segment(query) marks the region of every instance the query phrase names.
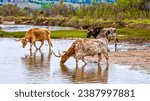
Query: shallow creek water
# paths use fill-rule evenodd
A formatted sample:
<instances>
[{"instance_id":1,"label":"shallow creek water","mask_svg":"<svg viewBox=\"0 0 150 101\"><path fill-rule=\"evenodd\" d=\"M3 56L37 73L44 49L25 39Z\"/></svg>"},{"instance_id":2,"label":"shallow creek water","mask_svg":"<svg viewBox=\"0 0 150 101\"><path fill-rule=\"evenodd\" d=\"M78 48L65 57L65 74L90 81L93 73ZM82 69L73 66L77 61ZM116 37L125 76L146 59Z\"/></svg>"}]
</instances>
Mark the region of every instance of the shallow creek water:
<instances>
[{"instance_id":1,"label":"shallow creek water","mask_svg":"<svg viewBox=\"0 0 150 101\"><path fill-rule=\"evenodd\" d=\"M0 38L0 83L3 84L50 84L58 84L79 83L96 83L117 84L149 84L150 82L150 73L144 70L140 70L140 69L137 70L131 69L131 65L126 65L109 63L109 66L105 65L105 62L102 62L99 66L95 63L89 63L85 66L80 60L78 68L75 64L75 59L71 58L64 64L66 65L60 65L60 58L58 58L53 55L49 54L48 49L48 45L46 41L44 45L41 50L42 51L37 51L36 52L34 48L31 53L29 50L29 43L26 48L23 49L20 42L16 42L13 38ZM52 39L52 42L54 47L52 49L57 53L59 49L61 53L63 50L67 50L74 40L66 39ZM142 49L147 45L132 45L125 43L119 43L118 46L118 50L121 51L126 51L134 49L134 50L138 49ZM114 52L114 46L113 44L109 44L109 49ZM40 45L40 43L37 44Z\"/></svg>"}]
</instances>

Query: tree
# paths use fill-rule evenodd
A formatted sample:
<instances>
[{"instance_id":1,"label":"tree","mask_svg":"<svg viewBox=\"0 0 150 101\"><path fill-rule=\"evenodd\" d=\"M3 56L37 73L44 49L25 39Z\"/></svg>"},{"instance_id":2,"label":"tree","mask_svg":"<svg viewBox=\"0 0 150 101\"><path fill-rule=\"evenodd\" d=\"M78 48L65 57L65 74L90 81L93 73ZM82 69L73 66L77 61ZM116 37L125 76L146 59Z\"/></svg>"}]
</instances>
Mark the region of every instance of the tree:
<instances>
[{"instance_id":1,"label":"tree","mask_svg":"<svg viewBox=\"0 0 150 101\"><path fill-rule=\"evenodd\" d=\"M20 8L14 5L9 4L3 5L1 8L1 13L0 11L1 15L6 16L14 16L19 14L19 12Z\"/></svg>"}]
</instances>

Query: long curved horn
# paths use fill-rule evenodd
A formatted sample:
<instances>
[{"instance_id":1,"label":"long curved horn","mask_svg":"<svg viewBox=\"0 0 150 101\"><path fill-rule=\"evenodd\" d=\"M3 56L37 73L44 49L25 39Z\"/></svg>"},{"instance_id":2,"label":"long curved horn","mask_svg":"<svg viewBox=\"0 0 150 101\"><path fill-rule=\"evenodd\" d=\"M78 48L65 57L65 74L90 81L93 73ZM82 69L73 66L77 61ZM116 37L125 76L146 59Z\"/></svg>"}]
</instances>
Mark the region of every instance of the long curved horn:
<instances>
[{"instance_id":1,"label":"long curved horn","mask_svg":"<svg viewBox=\"0 0 150 101\"><path fill-rule=\"evenodd\" d=\"M61 56L63 55L59 52L61 51L58 51L59 55Z\"/></svg>"},{"instance_id":2,"label":"long curved horn","mask_svg":"<svg viewBox=\"0 0 150 101\"><path fill-rule=\"evenodd\" d=\"M88 30L82 29L84 28L80 27L81 31L87 31L88 33Z\"/></svg>"},{"instance_id":3,"label":"long curved horn","mask_svg":"<svg viewBox=\"0 0 150 101\"><path fill-rule=\"evenodd\" d=\"M61 57L62 55L61 56L60 51L59 53L58 51L59 55L56 55L52 49L52 53L57 57Z\"/></svg>"},{"instance_id":4,"label":"long curved horn","mask_svg":"<svg viewBox=\"0 0 150 101\"><path fill-rule=\"evenodd\" d=\"M21 39L15 39L15 41L21 41Z\"/></svg>"}]
</instances>

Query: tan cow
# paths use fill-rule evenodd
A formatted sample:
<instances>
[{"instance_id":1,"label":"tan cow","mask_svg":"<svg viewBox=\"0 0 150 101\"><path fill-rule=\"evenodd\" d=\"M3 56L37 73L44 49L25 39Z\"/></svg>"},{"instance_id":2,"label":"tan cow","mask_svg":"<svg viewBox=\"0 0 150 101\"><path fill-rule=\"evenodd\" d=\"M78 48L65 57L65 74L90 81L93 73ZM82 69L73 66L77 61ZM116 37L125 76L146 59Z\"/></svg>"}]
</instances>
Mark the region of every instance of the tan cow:
<instances>
[{"instance_id":1,"label":"tan cow","mask_svg":"<svg viewBox=\"0 0 150 101\"><path fill-rule=\"evenodd\" d=\"M41 49L42 45L44 44L44 40L47 40L49 45L49 51L52 46L52 44L50 38L51 33L48 29L40 28L33 28L29 30L28 30L25 35L21 40L22 44L22 46L24 49L28 42L30 43L30 50L32 50L32 45L34 45L34 46L37 50ZM40 41L41 43L40 47L38 48L37 49L36 42L36 41Z\"/></svg>"},{"instance_id":2,"label":"tan cow","mask_svg":"<svg viewBox=\"0 0 150 101\"><path fill-rule=\"evenodd\" d=\"M102 38L100 39L78 39L75 41L73 43L69 49L61 55L60 54L61 60L61 62L62 64L66 62L70 57L74 57L76 60L77 65L78 63L78 61L81 60L86 64L86 61L84 59L85 56L93 56L98 55L98 59L97 63L99 63L101 59L101 55L102 53L105 57L108 63L108 42L106 38ZM54 52L52 53L56 56L57 56Z\"/></svg>"}]
</instances>

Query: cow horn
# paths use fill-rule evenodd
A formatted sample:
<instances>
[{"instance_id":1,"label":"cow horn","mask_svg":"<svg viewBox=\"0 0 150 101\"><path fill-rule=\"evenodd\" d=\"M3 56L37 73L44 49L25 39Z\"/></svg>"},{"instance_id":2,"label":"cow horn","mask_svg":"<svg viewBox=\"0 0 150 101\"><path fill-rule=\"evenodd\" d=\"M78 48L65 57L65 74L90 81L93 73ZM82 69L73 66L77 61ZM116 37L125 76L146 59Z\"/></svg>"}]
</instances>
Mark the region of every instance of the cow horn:
<instances>
[{"instance_id":1,"label":"cow horn","mask_svg":"<svg viewBox=\"0 0 150 101\"><path fill-rule=\"evenodd\" d=\"M63 55L59 52L61 51L58 51L59 55L61 56Z\"/></svg>"},{"instance_id":2,"label":"cow horn","mask_svg":"<svg viewBox=\"0 0 150 101\"><path fill-rule=\"evenodd\" d=\"M79 28L83 31L87 31L88 33L88 30L86 30L81 27Z\"/></svg>"},{"instance_id":3,"label":"cow horn","mask_svg":"<svg viewBox=\"0 0 150 101\"><path fill-rule=\"evenodd\" d=\"M15 41L21 41L21 39L15 39Z\"/></svg>"},{"instance_id":4,"label":"cow horn","mask_svg":"<svg viewBox=\"0 0 150 101\"><path fill-rule=\"evenodd\" d=\"M56 55L54 51L52 49L52 53L57 57L61 57L62 56L58 50L59 55Z\"/></svg>"}]
</instances>

